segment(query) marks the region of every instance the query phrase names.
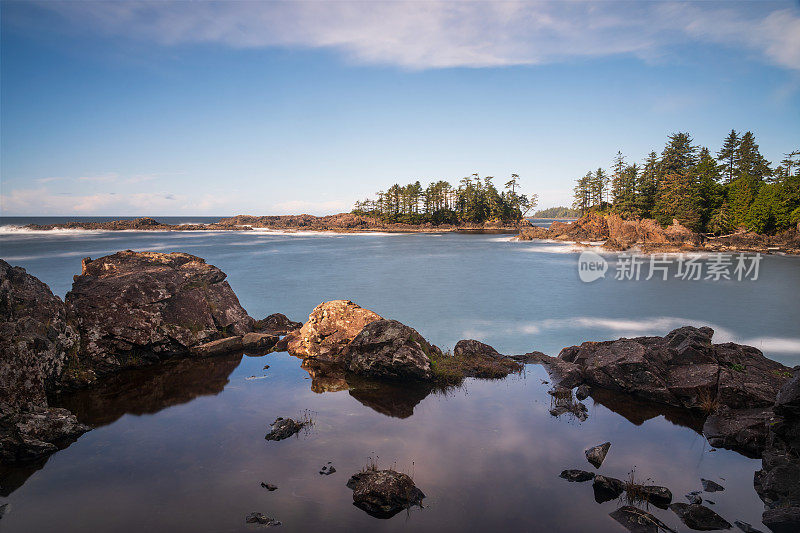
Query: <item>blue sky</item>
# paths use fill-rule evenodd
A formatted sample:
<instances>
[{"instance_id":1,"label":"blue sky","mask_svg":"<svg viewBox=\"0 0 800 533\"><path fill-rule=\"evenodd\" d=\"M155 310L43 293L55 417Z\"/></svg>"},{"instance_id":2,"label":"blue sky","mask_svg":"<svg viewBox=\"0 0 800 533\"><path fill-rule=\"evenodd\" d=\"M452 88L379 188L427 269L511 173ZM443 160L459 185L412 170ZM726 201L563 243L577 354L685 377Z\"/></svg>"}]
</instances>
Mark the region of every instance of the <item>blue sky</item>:
<instances>
[{"instance_id":1,"label":"blue sky","mask_svg":"<svg viewBox=\"0 0 800 533\"><path fill-rule=\"evenodd\" d=\"M539 194L541 207L569 204L574 179L597 166L608 167L618 149L632 161L641 161L650 150L660 151L669 132L690 131L697 143L716 151L730 128L754 131L765 157L774 162L800 145L800 7L797 2L597 2L485 3L213 2L50 2L2 2L0 185L3 215L206 215L310 213L325 214L349 210L355 201L397 182L446 179L454 183L473 172L495 176L501 184L512 172L520 174L525 191Z\"/></svg>"}]
</instances>

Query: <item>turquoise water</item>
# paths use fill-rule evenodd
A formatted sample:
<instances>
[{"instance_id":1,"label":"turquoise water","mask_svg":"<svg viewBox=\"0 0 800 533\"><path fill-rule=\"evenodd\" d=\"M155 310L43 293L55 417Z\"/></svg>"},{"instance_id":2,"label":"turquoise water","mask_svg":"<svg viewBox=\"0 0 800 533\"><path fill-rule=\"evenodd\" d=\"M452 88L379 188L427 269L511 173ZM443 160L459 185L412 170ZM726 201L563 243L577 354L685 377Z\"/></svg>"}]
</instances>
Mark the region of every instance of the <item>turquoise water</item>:
<instances>
[{"instance_id":1,"label":"turquoise water","mask_svg":"<svg viewBox=\"0 0 800 533\"><path fill-rule=\"evenodd\" d=\"M243 516L257 510L282 521L284 529L449 531L454 530L621 531L608 515L619 503L595 504L590 484L571 484L556 477L565 468L591 468L583 456L584 448L610 439L613 447L600 472L622 478L635 466L637 476L670 487L678 502L686 492L698 489L700 476L721 481L727 490L712 497L721 516L759 526L763 507L752 486L752 475L761 463L726 450L712 451L695 429L698 423L620 398L588 399L589 420L550 416L545 372L529 364L524 374L499 381L468 380L463 387L438 395L373 386L342 390L348 384L313 382L295 359L283 353L256 358L236 356L122 376L106 388L62 400L84 420L99 427L49 459L40 470L5 472L3 503L11 504L2 526L5 531L87 530L236 531L248 529ZM477 338L508 354L538 350L555 356L561 348L589 340L664 333L683 324L709 325L716 330L715 340L751 343L789 366L800 364L800 257L767 256L761 261L758 281L615 280L612 275L588 284L578 279L578 250L562 243L516 242L503 235L328 234L255 232L23 232L2 228L0 257L38 276L63 298L84 256L97 257L123 249L189 252L223 269L244 307L257 319L277 311L302 321L319 302L343 297L414 327L433 343L447 349L463 338ZM424 507L384 520L375 519L353 506L347 478L377 456L379 464L408 471L427 496ZM278 416L297 416L309 409L316 423L309 434L276 443L264 441L267 425ZM671 511L650 510L676 529L680 523ZM320 477L318 470L331 460L338 473ZM269 493L258 485L262 480L279 486ZM607 255L612 271L620 256Z\"/></svg>"}]
</instances>

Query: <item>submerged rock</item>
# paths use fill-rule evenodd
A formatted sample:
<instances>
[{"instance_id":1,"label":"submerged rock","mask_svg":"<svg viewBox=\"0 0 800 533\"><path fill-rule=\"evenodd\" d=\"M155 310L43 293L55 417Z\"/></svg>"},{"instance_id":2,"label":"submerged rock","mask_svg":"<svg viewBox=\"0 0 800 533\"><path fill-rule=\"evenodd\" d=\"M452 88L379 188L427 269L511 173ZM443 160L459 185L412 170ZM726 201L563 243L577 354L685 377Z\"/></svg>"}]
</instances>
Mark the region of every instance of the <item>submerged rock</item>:
<instances>
[{"instance_id":1,"label":"submerged rock","mask_svg":"<svg viewBox=\"0 0 800 533\"><path fill-rule=\"evenodd\" d=\"M262 482L260 483L261 487L271 492L277 490L278 488L276 485L268 483Z\"/></svg>"},{"instance_id":2,"label":"submerged rock","mask_svg":"<svg viewBox=\"0 0 800 533\"><path fill-rule=\"evenodd\" d=\"M588 481L594 479L595 474L587 471L576 469L569 469L561 472L560 477L568 481L573 482L583 482Z\"/></svg>"},{"instance_id":3,"label":"submerged rock","mask_svg":"<svg viewBox=\"0 0 800 533\"><path fill-rule=\"evenodd\" d=\"M415 486L412 479L406 474L391 470L367 469L352 476L347 483L347 487L353 490L353 496L354 504L369 514L378 518L389 518L401 511L415 505L421 506L425 494Z\"/></svg>"},{"instance_id":4,"label":"submerged rock","mask_svg":"<svg viewBox=\"0 0 800 533\"><path fill-rule=\"evenodd\" d=\"M718 408L706 419L702 432L711 446L732 449L752 457L758 457L765 446L768 428L774 417L774 413L772 407L763 407L751 409L730 409L723 406Z\"/></svg>"},{"instance_id":5,"label":"submerged rock","mask_svg":"<svg viewBox=\"0 0 800 533\"><path fill-rule=\"evenodd\" d=\"M701 483L704 491L707 492L712 492L725 491L724 487L712 480L705 479L701 479Z\"/></svg>"},{"instance_id":6,"label":"submerged rock","mask_svg":"<svg viewBox=\"0 0 800 533\"><path fill-rule=\"evenodd\" d=\"M738 520L733 522L738 528L745 533L763 533L762 531L755 528L750 524L746 522L738 521Z\"/></svg>"},{"instance_id":7,"label":"submerged rock","mask_svg":"<svg viewBox=\"0 0 800 533\"><path fill-rule=\"evenodd\" d=\"M615 520L632 533L657 533L660 531L671 531L660 520L650 513L641 509L630 505L622 506L608 515Z\"/></svg>"},{"instance_id":8,"label":"submerged rock","mask_svg":"<svg viewBox=\"0 0 800 533\"><path fill-rule=\"evenodd\" d=\"M595 468L599 468L602 464L610 448L611 444L610 442L608 442L595 446L594 446L584 451L587 459Z\"/></svg>"},{"instance_id":9,"label":"submerged rock","mask_svg":"<svg viewBox=\"0 0 800 533\"><path fill-rule=\"evenodd\" d=\"M692 504L700 504L704 501L700 495L700 491L693 491L685 495L685 497L691 505Z\"/></svg>"},{"instance_id":10,"label":"submerged rock","mask_svg":"<svg viewBox=\"0 0 800 533\"><path fill-rule=\"evenodd\" d=\"M415 330L397 321L380 319L367 324L348 346L344 356L350 371L363 376L378 378L432 380L431 362L430 358L441 353L438 348L430 344Z\"/></svg>"},{"instance_id":11,"label":"submerged rock","mask_svg":"<svg viewBox=\"0 0 800 533\"><path fill-rule=\"evenodd\" d=\"M258 512L247 514L246 519L246 523L254 523L269 526L280 526L281 522L267 516L263 514Z\"/></svg>"},{"instance_id":12,"label":"submerged rock","mask_svg":"<svg viewBox=\"0 0 800 533\"><path fill-rule=\"evenodd\" d=\"M79 356L81 364L99 375L156 362L171 356L188 354L191 348L227 336L245 334L253 329L253 321L241 306L222 271L198 257L183 253L135 252L128 250L94 260L83 259L81 276L76 276L72 288L65 300L74 310L77 317L84 348Z\"/></svg>"},{"instance_id":13,"label":"submerged rock","mask_svg":"<svg viewBox=\"0 0 800 533\"><path fill-rule=\"evenodd\" d=\"M685 525L691 529L705 531L732 528L731 524L726 521L714 511L702 505L681 503L673 503L669 507L672 511L676 513Z\"/></svg>"},{"instance_id":14,"label":"submerged rock","mask_svg":"<svg viewBox=\"0 0 800 533\"><path fill-rule=\"evenodd\" d=\"M296 434L308 424L308 422L298 422L290 418L286 418L278 417L269 428L271 428L265 437L266 440L277 441L286 439Z\"/></svg>"},{"instance_id":15,"label":"submerged rock","mask_svg":"<svg viewBox=\"0 0 800 533\"><path fill-rule=\"evenodd\" d=\"M329 463L328 465L325 465L320 469L319 474L322 475L330 475L336 472L336 470L334 466Z\"/></svg>"},{"instance_id":16,"label":"submerged rock","mask_svg":"<svg viewBox=\"0 0 800 533\"><path fill-rule=\"evenodd\" d=\"M361 307L349 300L335 300L320 304L312 311L307 322L298 330L287 335L286 345L290 354L304 358L313 358L328 362L340 362L341 355L345 349L367 324L383 318L379 315Z\"/></svg>"},{"instance_id":17,"label":"submerged rock","mask_svg":"<svg viewBox=\"0 0 800 533\"><path fill-rule=\"evenodd\" d=\"M624 491L624 483L618 479L599 475L595 475L593 483L593 488L595 499L598 503L603 503L618 498Z\"/></svg>"}]
</instances>

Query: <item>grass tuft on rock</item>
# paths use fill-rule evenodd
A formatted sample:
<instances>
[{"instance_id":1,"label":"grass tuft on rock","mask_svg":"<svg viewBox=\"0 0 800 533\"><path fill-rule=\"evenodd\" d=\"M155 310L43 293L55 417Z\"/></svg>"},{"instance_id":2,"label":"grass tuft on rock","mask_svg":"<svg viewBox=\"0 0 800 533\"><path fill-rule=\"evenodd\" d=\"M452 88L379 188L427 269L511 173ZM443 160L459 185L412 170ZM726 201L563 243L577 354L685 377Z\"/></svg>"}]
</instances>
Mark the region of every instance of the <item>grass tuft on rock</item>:
<instances>
[{"instance_id":1,"label":"grass tuft on rock","mask_svg":"<svg viewBox=\"0 0 800 533\"><path fill-rule=\"evenodd\" d=\"M448 385L459 385L466 377L472 377L486 379L498 379L503 378L512 373L520 372L524 368L522 364L509 358L491 357L476 355L472 356L466 355L455 356L448 350L442 353L430 353L431 368L435 381Z\"/></svg>"}]
</instances>

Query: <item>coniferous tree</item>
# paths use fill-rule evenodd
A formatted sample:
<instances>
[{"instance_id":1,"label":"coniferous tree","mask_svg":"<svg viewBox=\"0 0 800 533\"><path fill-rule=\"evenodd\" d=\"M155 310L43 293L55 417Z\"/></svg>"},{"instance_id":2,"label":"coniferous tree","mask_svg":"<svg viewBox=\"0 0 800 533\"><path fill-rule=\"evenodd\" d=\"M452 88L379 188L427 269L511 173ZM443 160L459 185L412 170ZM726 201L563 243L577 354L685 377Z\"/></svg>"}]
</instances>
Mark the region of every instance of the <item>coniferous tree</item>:
<instances>
[{"instance_id":1,"label":"coniferous tree","mask_svg":"<svg viewBox=\"0 0 800 533\"><path fill-rule=\"evenodd\" d=\"M724 187L719 183L721 176L718 165L708 149L704 147L700 151L699 159L692 171L692 181L697 185L697 197L700 221L698 226L702 229L706 229L708 224L716 210L720 209L724 200Z\"/></svg>"},{"instance_id":2,"label":"coniferous tree","mask_svg":"<svg viewBox=\"0 0 800 533\"><path fill-rule=\"evenodd\" d=\"M658 170L659 162L657 153L653 150L648 156L641 171L638 176L636 188L637 194L636 204L639 215L643 218L652 218L652 212L654 207L658 182Z\"/></svg>"},{"instance_id":3,"label":"coniferous tree","mask_svg":"<svg viewBox=\"0 0 800 533\"><path fill-rule=\"evenodd\" d=\"M674 219L693 229L700 229L700 214L697 199L697 186L693 179L692 171L696 161L696 149L692 144L692 140L689 134L681 132L670 135L668 143L662 153L659 168L658 186L654 208L654 217L662 224L667 225Z\"/></svg>"},{"instance_id":4,"label":"coniferous tree","mask_svg":"<svg viewBox=\"0 0 800 533\"><path fill-rule=\"evenodd\" d=\"M740 140L737 132L733 128L730 133L725 139L722 147L717 154L717 159L723 162L725 179L725 183L730 183L733 181L738 164L738 152Z\"/></svg>"}]
</instances>

